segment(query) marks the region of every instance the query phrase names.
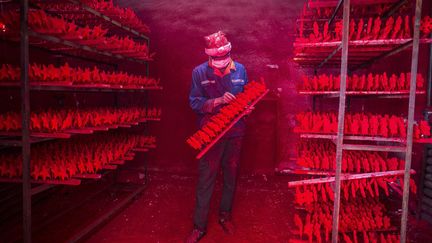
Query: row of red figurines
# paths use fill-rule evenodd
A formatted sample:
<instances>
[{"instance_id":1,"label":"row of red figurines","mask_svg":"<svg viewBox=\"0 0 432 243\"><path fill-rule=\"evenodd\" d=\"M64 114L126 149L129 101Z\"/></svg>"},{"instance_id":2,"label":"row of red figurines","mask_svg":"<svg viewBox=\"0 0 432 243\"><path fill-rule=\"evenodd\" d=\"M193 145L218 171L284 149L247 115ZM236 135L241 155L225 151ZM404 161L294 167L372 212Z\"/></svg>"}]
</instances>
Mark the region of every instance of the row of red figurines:
<instances>
[{"instance_id":1,"label":"row of red figurines","mask_svg":"<svg viewBox=\"0 0 432 243\"><path fill-rule=\"evenodd\" d=\"M403 39L412 38L412 27L414 22L413 19L408 16L398 16L396 19L392 16L383 21L381 17L372 18L371 16L366 22L363 18L358 20L352 19L349 24L349 40L374 40L397 39ZM337 21L334 28L330 28L328 21L321 25L316 20L313 24L313 30L309 35L305 34L304 25L300 25L299 32L300 37L295 40L300 43L311 42L313 43L318 42L339 41L342 39L343 21ZM431 17L427 16L422 18L420 27L421 37L427 37L432 31L432 22Z\"/></svg>"},{"instance_id":2,"label":"row of red figurines","mask_svg":"<svg viewBox=\"0 0 432 243\"><path fill-rule=\"evenodd\" d=\"M95 84L118 85L140 86L149 87L160 87L160 81L152 78L139 75L133 75L126 72L119 72L99 70L95 65L92 69L87 67L85 68L76 68L70 67L68 62L61 66L57 67L52 64L47 65L34 63L29 65L29 80L36 82L70 82L73 84ZM2 64L0 67L0 81L8 82L13 81L20 81L20 68L9 64Z\"/></svg>"},{"instance_id":3,"label":"row of red figurines","mask_svg":"<svg viewBox=\"0 0 432 243\"><path fill-rule=\"evenodd\" d=\"M344 134L349 135L374 136L381 137L389 137L406 138L407 127L407 123L405 118L392 115L386 115L362 113L348 113L345 117L345 121ZM332 134L337 133L338 125L338 120L337 113L331 112L303 112L297 114L296 117L297 126L294 128L294 132L299 133L313 133ZM414 125L413 139L417 139L431 136L431 128L427 121L423 120Z\"/></svg>"},{"instance_id":4,"label":"row of red figurines","mask_svg":"<svg viewBox=\"0 0 432 243\"><path fill-rule=\"evenodd\" d=\"M342 181L341 184L341 198L347 201L352 200L360 196L364 198L369 197L380 197L380 192L379 187L383 190L386 196L389 196L388 186L387 183L390 182L395 182L399 180L403 186L402 179L398 177L393 176L391 177L385 177L361 179ZM314 202L325 202L334 200L334 192L332 187L327 183L313 184L299 186L296 187L295 198L295 203L301 205L302 205ZM411 192L416 193L417 189L414 181L411 178L410 183L410 188Z\"/></svg>"},{"instance_id":5,"label":"row of red figurines","mask_svg":"<svg viewBox=\"0 0 432 243\"><path fill-rule=\"evenodd\" d=\"M111 162L122 159L132 149L136 147L155 146L155 138L142 135L133 135L125 133L119 133L117 134L100 134L68 140L61 140L54 142L39 144L32 146L31 177L35 180L66 180L78 174L95 173ZM21 153L13 152L0 154L0 177L15 178L22 176L22 160Z\"/></svg>"},{"instance_id":6,"label":"row of red figurines","mask_svg":"<svg viewBox=\"0 0 432 243\"><path fill-rule=\"evenodd\" d=\"M400 243L400 235L398 234L389 233L373 231L358 231L356 230L351 233L339 233L339 242L352 243L360 243L358 242L367 243ZM306 234L308 239L308 243L317 242L315 243L329 242L331 241L330 236L332 230L324 232L324 241L323 237L318 229L319 225L312 225L308 226ZM315 227L318 231L311 231ZM302 240L301 242L306 242ZM291 242L296 242L295 240Z\"/></svg>"},{"instance_id":7,"label":"row of red figurines","mask_svg":"<svg viewBox=\"0 0 432 243\"><path fill-rule=\"evenodd\" d=\"M71 129L78 129L107 126L108 125L119 125L127 123L136 122L145 119L159 119L161 115L161 108L152 108L134 107L122 108L102 107L100 108L85 108L81 109L75 108L58 109L56 110L52 109L31 113L30 122L30 130L34 132L59 132ZM21 114L18 112L9 112L4 114L0 114L0 131L17 131L21 130Z\"/></svg>"},{"instance_id":8,"label":"row of red figurines","mask_svg":"<svg viewBox=\"0 0 432 243\"><path fill-rule=\"evenodd\" d=\"M405 165L404 161L395 157L388 158L388 153L372 151L346 151L343 153L342 164L342 172L360 173L364 173L385 171L404 170ZM328 141L322 141L318 142L314 140L303 140L298 145L298 154L297 165L312 169L317 169L326 171L335 170L336 148L335 143Z\"/></svg>"},{"instance_id":9,"label":"row of red figurines","mask_svg":"<svg viewBox=\"0 0 432 243\"><path fill-rule=\"evenodd\" d=\"M107 1L105 0L83 0L82 2L88 6L108 16L114 20L120 22L124 26L132 28L140 32L145 33L150 32L149 28L138 18L136 14L132 9L128 8L123 8L113 4L112 0ZM68 19L73 19L77 21L84 21L89 18L94 18L95 16L91 13L79 11L81 7L76 4L52 2L46 2L42 1L35 4L48 11L65 11L61 14ZM67 14L69 10L71 13Z\"/></svg>"},{"instance_id":10,"label":"row of red figurines","mask_svg":"<svg viewBox=\"0 0 432 243\"><path fill-rule=\"evenodd\" d=\"M54 17L47 14L42 10L29 11L29 27L35 32L57 36L57 37L68 40L73 40L86 45L91 46L101 51L108 50L117 54L121 54L125 56L132 57L139 59L147 60L152 59L146 43L135 42L130 37L120 37L115 35L111 36L107 36L107 30L102 28L101 26L89 27L90 26L80 27L72 21L67 21L60 17ZM15 30L19 29L19 16L18 12L5 12L0 15L0 22L5 24L7 30ZM5 32L7 35L8 31Z\"/></svg>"},{"instance_id":11,"label":"row of red figurines","mask_svg":"<svg viewBox=\"0 0 432 243\"><path fill-rule=\"evenodd\" d=\"M360 237L358 236L356 230L351 238L351 234L345 234L347 233L342 234L342 236L343 240L347 243L359 243L357 242L370 243L368 242L374 243L378 242L383 243L400 243L400 235L398 234L379 232L372 232L374 231L369 232L363 231Z\"/></svg>"},{"instance_id":12,"label":"row of red figurines","mask_svg":"<svg viewBox=\"0 0 432 243\"><path fill-rule=\"evenodd\" d=\"M344 233L356 231L368 231L388 229L392 226L389 217L385 215L386 211L387 211L383 203L376 199L357 199L349 203L342 203L340 210L340 219L339 232ZM294 223L301 238L305 234L310 241L314 237L318 243L322 241L322 232L324 232L324 236L325 242L329 240L332 227L332 221L333 203L314 203L306 206L307 213L301 217L297 214L294 215Z\"/></svg>"},{"instance_id":13,"label":"row of red figurines","mask_svg":"<svg viewBox=\"0 0 432 243\"><path fill-rule=\"evenodd\" d=\"M107 15L113 19L123 24L124 25L129 26L135 29L140 32L149 33L150 31L149 27L140 20L134 11L130 8L124 8L114 5L112 0L84 0L83 2L95 9Z\"/></svg>"},{"instance_id":14,"label":"row of red figurines","mask_svg":"<svg viewBox=\"0 0 432 243\"><path fill-rule=\"evenodd\" d=\"M334 13L335 9L334 5L309 7L315 4L320 4L320 0L307 0L303 7L302 18L307 16L312 18L325 19L330 18ZM388 3L378 4L371 4L357 5L353 8L350 9L350 16L364 16L373 13L377 15L375 16L380 16L386 13L391 6L392 8L392 3L388 1L384 1ZM395 12L396 14L400 14L406 11L406 8L398 8Z\"/></svg>"},{"instance_id":15,"label":"row of red figurines","mask_svg":"<svg viewBox=\"0 0 432 243\"><path fill-rule=\"evenodd\" d=\"M425 16L422 20L420 26L420 31L423 33L432 33L432 17L428 16Z\"/></svg>"},{"instance_id":16,"label":"row of red figurines","mask_svg":"<svg viewBox=\"0 0 432 243\"><path fill-rule=\"evenodd\" d=\"M347 77L346 90L349 91L409 91L411 78L411 73L400 73L399 75L395 74L388 75L385 71L383 74L372 74L372 73L360 75L355 74ZM312 77L305 76L301 77L303 82L299 88L299 90L306 91L340 91L340 75L331 75L323 74L321 75L316 75ZM417 90L425 90L425 80L421 74L417 74L416 83Z\"/></svg>"},{"instance_id":17,"label":"row of red figurines","mask_svg":"<svg viewBox=\"0 0 432 243\"><path fill-rule=\"evenodd\" d=\"M266 87L264 82L251 82L244 86L244 92L237 95L235 100L231 102L227 105L220 109L219 113L212 116L206 124L204 124L202 128L190 137L187 139L187 143L193 148L197 150L201 149L205 145L209 143L219 135L224 129L256 99L266 91Z\"/></svg>"}]
</instances>

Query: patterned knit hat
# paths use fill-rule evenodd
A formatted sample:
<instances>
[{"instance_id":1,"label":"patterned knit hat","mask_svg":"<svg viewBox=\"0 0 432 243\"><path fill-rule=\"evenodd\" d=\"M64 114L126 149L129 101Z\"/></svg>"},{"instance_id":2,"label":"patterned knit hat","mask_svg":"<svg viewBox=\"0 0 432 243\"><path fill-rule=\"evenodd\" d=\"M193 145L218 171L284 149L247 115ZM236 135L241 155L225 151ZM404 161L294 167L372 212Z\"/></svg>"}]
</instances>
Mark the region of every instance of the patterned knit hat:
<instances>
[{"instance_id":1,"label":"patterned knit hat","mask_svg":"<svg viewBox=\"0 0 432 243\"><path fill-rule=\"evenodd\" d=\"M231 50L231 44L227 39L222 31L218 31L218 32L212 34L204 37L206 44L205 53L210 56L213 56L218 57L227 55Z\"/></svg>"}]
</instances>

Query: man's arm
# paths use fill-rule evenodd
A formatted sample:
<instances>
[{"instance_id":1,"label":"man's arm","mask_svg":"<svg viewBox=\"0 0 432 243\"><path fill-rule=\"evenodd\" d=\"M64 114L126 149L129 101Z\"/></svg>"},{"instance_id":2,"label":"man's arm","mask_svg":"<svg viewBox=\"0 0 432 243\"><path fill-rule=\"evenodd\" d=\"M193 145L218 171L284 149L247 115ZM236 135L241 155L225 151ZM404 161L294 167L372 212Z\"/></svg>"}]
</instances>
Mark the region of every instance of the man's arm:
<instances>
[{"instance_id":1,"label":"man's arm","mask_svg":"<svg viewBox=\"0 0 432 243\"><path fill-rule=\"evenodd\" d=\"M248 77L246 69L244 69L244 76L243 77L244 81L244 85L248 84Z\"/></svg>"},{"instance_id":2,"label":"man's arm","mask_svg":"<svg viewBox=\"0 0 432 243\"><path fill-rule=\"evenodd\" d=\"M203 89L201 85L201 80L199 80L197 72L193 70L192 77L192 84L190 92L189 99L190 106L195 112L199 114L212 113L214 112L216 107L220 105L226 104L235 99L234 95L228 92L226 92L223 96L216 98L212 98L212 99L205 97Z\"/></svg>"},{"instance_id":3,"label":"man's arm","mask_svg":"<svg viewBox=\"0 0 432 243\"><path fill-rule=\"evenodd\" d=\"M212 102L204 95L204 91L202 87L196 71L194 70L192 73L192 79L190 92L189 97L189 102L190 106L196 113L200 114L209 113L210 111L209 107Z\"/></svg>"}]
</instances>

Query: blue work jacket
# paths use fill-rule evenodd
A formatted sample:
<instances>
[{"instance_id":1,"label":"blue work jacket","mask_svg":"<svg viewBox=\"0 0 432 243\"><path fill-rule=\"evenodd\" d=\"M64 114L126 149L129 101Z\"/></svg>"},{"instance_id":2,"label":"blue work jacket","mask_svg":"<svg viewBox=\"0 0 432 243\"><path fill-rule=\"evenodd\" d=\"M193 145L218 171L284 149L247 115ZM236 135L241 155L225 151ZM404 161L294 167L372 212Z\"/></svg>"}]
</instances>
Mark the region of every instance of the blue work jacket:
<instances>
[{"instance_id":1,"label":"blue work jacket","mask_svg":"<svg viewBox=\"0 0 432 243\"><path fill-rule=\"evenodd\" d=\"M222 106L212 107L214 99L222 96L226 91L236 95L244 91L244 87L248 82L247 74L243 65L237 62L232 61L223 74L217 69L210 66L208 61L194 68L192 75L192 83L189 98L190 107L198 114L198 124L200 128L207 122L210 117L218 112ZM245 131L245 124L242 118L240 121L236 123L224 137L229 138L243 136Z\"/></svg>"}]
</instances>

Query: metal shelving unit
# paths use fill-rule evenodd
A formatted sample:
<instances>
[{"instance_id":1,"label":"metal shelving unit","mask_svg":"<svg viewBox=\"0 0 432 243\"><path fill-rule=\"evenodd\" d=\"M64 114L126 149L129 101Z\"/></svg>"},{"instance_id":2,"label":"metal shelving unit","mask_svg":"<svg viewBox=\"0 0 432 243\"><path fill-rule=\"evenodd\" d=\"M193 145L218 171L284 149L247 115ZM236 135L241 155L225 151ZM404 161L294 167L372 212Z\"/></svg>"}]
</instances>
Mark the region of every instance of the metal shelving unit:
<instances>
[{"instance_id":1,"label":"metal shelving unit","mask_svg":"<svg viewBox=\"0 0 432 243\"><path fill-rule=\"evenodd\" d=\"M70 4L77 7L79 11L52 11L48 9L44 9L47 13L67 18L71 16L84 13L89 17L79 19L81 24L100 25L108 29L110 34L120 34L126 36L130 36L135 40L144 41L149 49L150 40L147 36L126 23L122 23L76 0L60 1L38 1L20 0L20 31L6 36L2 41L20 43L20 60L21 78L20 82L1 83L0 87L11 89L20 89L22 102L21 106L22 126L22 131L17 133L0 133L1 147L20 147L22 151L22 178L0 178L0 182L9 183L22 183L23 193L23 227L22 242L31 242L32 227L31 222L32 208L31 210L32 195L57 185L79 185L82 180L99 180L107 171L115 170L126 161L134 158L136 152L146 152L155 146L135 148L128 152L122 159L109 162L102 168L101 173L83 174L78 174L67 180L32 180L30 172L30 165L31 155L30 150L31 144L56 139L68 139L74 134L91 134L97 131L106 131L119 128L129 128L148 121L159 121L159 118L151 118L125 124L66 131L58 133L31 133L30 128L30 92L46 91L59 92L111 92L115 93L126 92L133 92L144 93L147 97L147 92L151 90L162 90L162 87L127 86L115 85L79 85L31 82L29 80L29 47L46 50L51 54L56 54L99 63L115 65L118 61L127 61L145 65L145 71L147 78L149 74L149 62L151 58L143 59L130 53L120 53L114 50L99 50L94 47L102 43L87 42L79 40L69 40L29 30L28 23L29 1L32 7L43 8L43 6L36 6L35 3L53 3ZM123 207L147 187L147 167L145 163L145 183L136 188L133 192L110 211L103 215L88 227L71 238L79 240L113 214ZM32 184L41 185L33 188Z\"/></svg>"},{"instance_id":2,"label":"metal shelving unit","mask_svg":"<svg viewBox=\"0 0 432 243\"><path fill-rule=\"evenodd\" d=\"M416 94L424 94L425 92L416 90L416 78L418 67L418 57L420 44L432 44L432 39L421 39L419 30L422 5L422 0L416 0L414 34L412 39L368 40L349 41L349 30L351 2L364 2L364 4L372 4L372 1L339 0L320 2L315 7L324 7L322 4L330 4L326 7L335 7L331 18L327 20L330 24L337 15L339 8L343 8L343 21L342 40L338 41L314 43L294 43L295 52L294 61L304 67L314 68L315 72L322 67L340 67L340 91L327 91L317 92L301 91L300 94L307 95L339 98L338 127L337 134L301 134L300 137L310 139L330 139L336 144L336 172L305 170L292 170L297 174L327 176L333 176L334 186L334 201L332 235L332 242L338 242L338 234L341 193L341 181L346 179L347 175L342 174L342 153L347 150L368 151L381 151L405 153L405 169L396 173L404 177L401 224L400 232L401 242L406 242L409 194L409 185L411 170L412 150L413 142L430 143L432 139L425 139L413 140L413 133L415 100ZM385 138L344 135L344 125L345 111L348 97L407 98L409 104L407 125L407 139L395 138ZM377 92L347 91L347 74L356 70L367 67L377 61L395 54L408 48L412 48L411 69L410 90L397 92ZM389 1L393 4L388 13L383 17L388 17L408 1ZM354 140L356 144L345 143ZM430 90L428 90L428 100L430 100ZM365 176L367 174L359 174L354 176ZM396 143L396 145L386 145L390 143ZM430 76L428 82L430 87Z\"/></svg>"}]
</instances>

